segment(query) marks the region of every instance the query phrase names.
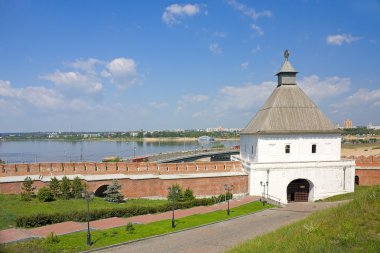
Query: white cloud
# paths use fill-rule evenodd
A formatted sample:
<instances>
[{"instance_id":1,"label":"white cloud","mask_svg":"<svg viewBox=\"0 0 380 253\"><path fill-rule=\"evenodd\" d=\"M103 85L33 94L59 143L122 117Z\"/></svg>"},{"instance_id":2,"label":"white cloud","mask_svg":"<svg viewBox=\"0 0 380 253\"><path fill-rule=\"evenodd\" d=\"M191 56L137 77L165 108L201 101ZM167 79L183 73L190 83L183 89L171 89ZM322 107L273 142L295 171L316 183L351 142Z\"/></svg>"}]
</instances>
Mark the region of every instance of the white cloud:
<instances>
[{"instance_id":1,"label":"white cloud","mask_svg":"<svg viewBox=\"0 0 380 253\"><path fill-rule=\"evenodd\" d=\"M262 28L254 24L251 24L250 28L256 32L258 36L260 36L264 35L264 33L262 29L260 29Z\"/></svg>"},{"instance_id":2,"label":"white cloud","mask_svg":"<svg viewBox=\"0 0 380 253\"><path fill-rule=\"evenodd\" d=\"M353 94L349 96L341 103L337 103L333 105L334 107L343 108L350 108L360 106L374 107L380 105L380 89L373 90L363 89L359 89L358 91Z\"/></svg>"},{"instance_id":3,"label":"white cloud","mask_svg":"<svg viewBox=\"0 0 380 253\"><path fill-rule=\"evenodd\" d=\"M256 54L254 53L261 51L261 49L260 45L258 45L253 49L251 50L252 54Z\"/></svg>"},{"instance_id":4,"label":"white cloud","mask_svg":"<svg viewBox=\"0 0 380 253\"><path fill-rule=\"evenodd\" d=\"M249 61L247 61L242 63L241 62L240 66L242 70L245 70L249 65Z\"/></svg>"},{"instance_id":5,"label":"white cloud","mask_svg":"<svg viewBox=\"0 0 380 253\"><path fill-rule=\"evenodd\" d=\"M264 82L258 85L249 84L241 87L231 86L226 86L219 90L219 97L216 102L216 111L220 112L225 111L232 109L243 110L252 109L253 106L257 106L265 100L269 96L276 86L275 82L270 81L268 82Z\"/></svg>"},{"instance_id":6,"label":"white cloud","mask_svg":"<svg viewBox=\"0 0 380 253\"><path fill-rule=\"evenodd\" d=\"M35 87L17 88L13 88L10 82L6 81L0 80L0 97L3 97L5 101L7 98L13 100L15 99L22 102L27 102L27 103L39 108L46 109L57 108L63 105L63 96L58 93L52 89L48 89L44 87Z\"/></svg>"},{"instance_id":7,"label":"white cloud","mask_svg":"<svg viewBox=\"0 0 380 253\"><path fill-rule=\"evenodd\" d=\"M156 109L161 109L169 106L169 104L165 102L151 102L150 105L151 106Z\"/></svg>"},{"instance_id":8,"label":"white cloud","mask_svg":"<svg viewBox=\"0 0 380 253\"><path fill-rule=\"evenodd\" d=\"M57 71L50 74L46 74L39 77L42 79L52 81L56 86L65 90L78 90L83 91L89 93L97 93L101 91L103 86L101 82L94 77L90 75L85 75L78 72L63 72Z\"/></svg>"},{"instance_id":9,"label":"white cloud","mask_svg":"<svg viewBox=\"0 0 380 253\"><path fill-rule=\"evenodd\" d=\"M185 95L181 97L181 100L183 104L196 103L202 102L207 100L210 98L207 96L202 94L198 94L196 95Z\"/></svg>"},{"instance_id":10,"label":"white cloud","mask_svg":"<svg viewBox=\"0 0 380 253\"><path fill-rule=\"evenodd\" d=\"M225 38L227 37L227 34L223 32L215 32L211 35L214 37Z\"/></svg>"},{"instance_id":11,"label":"white cloud","mask_svg":"<svg viewBox=\"0 0 380 253\"><path fill-rule=\"evenodd\" d=\"M100 60L94 58L90 58L86 60L77 60L74 62L64 63L65 65L73 68L79 70L91 73L95 73L95 68L97 65L104 64L104 62Z\"/></svg>"},{"instance_id":12,"label":"white cloud","mask_svg":"<svg viewBox=\"0 0 380 253\"><path fill-rule=\"evenodd\" d=\"M334 35L328 35L326 39L326 43L330 45L337 45L339 46L345 43L350 44L350 43L361 39L360 37L355 37L349 34L338 34Z\"/></svg>"},{"instance_id":13,"label":"white cloud","mask_svg":"<svg viewBox=\"0 0 380 253\"><path fill-rule=\"evenodd\" d=\"M190 17L195 15L199 13L200 11L200 7L196 4L173 4L171 5L166 7L166 8L163 14L162 13L162 18L163 22L169 25L172 25L181 23L180 19L187 16Z\"/></svg>"},{"instance_id":14,"label":"white cloud","mask_svg":"<svg viewBox=\"0 0 380 253\"><path fill-rule=\"evenodd\" d=\"M350 88L351 82L350 78L340 77L335 76L331 77L321 80L319 76L315 75L307 76L302 79L303 80L298 81L299 85L305 92L309 96L316 101L329 97L333 97L341 94L348 91Z\"/></svg>"},{"instance_id":15,"label":"white cloud","mask_svg":"<svg viewBox=\"0 0 380 253\"><path fill-rule=\"evenodd\" d=\"M137 72L136 68L136 64L134 60L129 58L115 58L110 62L106 64L106 68L107 69L102 72L102 76L105 77L110 78L111 82L117 85L118 88L126 88L138 83L139 81Z\"/></svg>"},{"instance_id":16,"label":"white cloud","mask_svg":"<svg viewBox=\"0 0 380 253\"><path fill-rule=\"evenodd\" d=\"M209 44L209 47L208 47L210 51L211 52L216 55L220 55L222 53L222 49L219 45L218 43L213 43Z\"/></svg>"},{"instance_id":17,"label":"white cloud","mask_svg":"<svg viewBox=\"0 0 380 253\"><path fill-rule=\"evenodd\" d=\"M258 13L255 9L251 8L248 7L243 4L242 4L235 0L228 0L227 3L235 9L243 13L243 15L244 15L254 20L257 20L258 18L265 17L271 17L272 15L271 11L267 10L259 12Z\"/></svg>"}]
</instances>

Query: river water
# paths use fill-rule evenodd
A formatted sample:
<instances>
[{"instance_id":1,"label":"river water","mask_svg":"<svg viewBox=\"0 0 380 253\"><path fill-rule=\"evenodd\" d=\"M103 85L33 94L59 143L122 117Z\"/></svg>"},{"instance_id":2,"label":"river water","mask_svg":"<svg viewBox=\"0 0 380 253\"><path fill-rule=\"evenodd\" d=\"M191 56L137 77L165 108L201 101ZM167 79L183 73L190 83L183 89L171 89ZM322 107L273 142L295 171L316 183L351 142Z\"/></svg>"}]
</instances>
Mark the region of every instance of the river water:
<instances>
[{"instance_id":1,"label":"river water","mask_svg":"<svg viewBox=\"0 0 380 253\"><path fill-rule=\"evenodd\" d=\"M209 148L211 144L205 143L201 144L196 141L192 142L146 142L90 141L47 141L0 141L0 159L8 163L20 163L43 162L68 162L89 161L100 162L104 157L117 156L124 158L132 158L136 156L142 156L177 151L194 150L204 148ZM231 147L239 144L239 140L226 140L221 142L226 147Z\"/></svg>"}]
</instances>

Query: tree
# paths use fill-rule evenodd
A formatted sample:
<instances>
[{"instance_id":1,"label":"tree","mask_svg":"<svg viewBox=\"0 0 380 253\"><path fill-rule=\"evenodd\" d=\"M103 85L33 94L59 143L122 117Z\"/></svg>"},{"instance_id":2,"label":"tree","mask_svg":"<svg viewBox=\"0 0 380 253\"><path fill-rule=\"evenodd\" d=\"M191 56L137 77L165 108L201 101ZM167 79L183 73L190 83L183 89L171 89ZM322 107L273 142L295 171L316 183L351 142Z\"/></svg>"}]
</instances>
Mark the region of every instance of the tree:
<instances>
[{"instance_id":1,"label":"tree","mask_svg":"<svg viewBox=\"0 0 380 253\"><path fill-rule=\"evenodd\" d=\"M54 196L50 189L50 188L49 188L44 187L40 188L37 194L37 199L38 197L39 201L44 202L49 202L54 200Z\"/></svg>"},{"instance_id":2,"label":"tree","mask_svg":"<svg viewBox=\"0 0 380 253\"><path fill-rule=\"evenodd\" d=\"M123 196L120 191L121 190L121 186L117 180L113 180L111 185L108 186L106 191L104 191L105 197L104 199L109 202L118 203L122 202L124 197Z\"/></svg>"},{"instance_id":3,"label":"tree","mask_svg":"<svg viewBox=\"0 0 380 253\"><path fill-rule=\"evenodd\" d=\"M84 190L84 187L79 177L75 177L71 184L72 191L71 192L73 197L77 199L81 198L82 191Z\"/></svg>"},{"instance_id":4,"label":"tree","mask_svg":"<svg viewBox=\"0 0 380 253\"><path fill-rule=\"evenodd\" d=\"M184 201L183 200L183 192L182 188L179 184L175 184L168 188L168 195L167 197L169 201L178 202Z\"/></svg>"},{"instance_id":5,"label":"tree","mask_svg":"<svg viewBox=\"0 0 380 253\"><path fill-rule=\"evenodd\" d=\"M60 195L60 185L59 180L55 177L53 177L53 179L52 177L49 185L49 188L55 198L58 198Z\"/></svg>"},{"instance_id":6,"label":"tree","mask_svg":"<svg viewBox=\"0 0 380 253\"><path fill-rule=\"evenodd\" d=\"M193 191L189 188L188 188L184 191L183 196L183 200L186 201L191 201L195 199L194 194L193 196Z\"/></svg>"},{"instance_id":7,"label":"tree","mask_svg":"<svg viewBox=\"0 0 380 253\"><path fill-rule=\"evenodd\" d=\"M22 187L21 199L24 201L30 201L34 195L34 191L36 188L37 187L33 186L34 181L29 177L27 177L24 179L21 189Z\"/></svg>"},{"instance_id":8,"label":"tree","mask_svg":"<svg viewBox=\"0 0 380 253\"><path fill-rule=\"evenodd\" d=\"M62 199L70 199L71 197L71 183L69 179L65 176L62 179L60 186L60 195Z\"/></svg>"}]
</instances>

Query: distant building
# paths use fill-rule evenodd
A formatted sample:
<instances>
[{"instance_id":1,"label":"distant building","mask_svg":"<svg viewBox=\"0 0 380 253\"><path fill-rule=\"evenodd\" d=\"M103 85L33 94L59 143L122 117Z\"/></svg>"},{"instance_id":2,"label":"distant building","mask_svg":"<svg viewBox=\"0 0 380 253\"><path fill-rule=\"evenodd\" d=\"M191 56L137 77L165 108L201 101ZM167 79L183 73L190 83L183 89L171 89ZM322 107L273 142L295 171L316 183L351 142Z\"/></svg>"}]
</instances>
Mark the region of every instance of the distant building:
<instances>
[{"instance_id":1,"label":"distant building","mask_svg":"<svg viewBox=\"0 0 380 253\"><path fill-rule=\"evenodd\" d=\"M344 125L344 128L348 129L353 128L352 124L352 120L348 119L347 118L344 122L343 127Z\"/></svg>"},{"instance_id":2,"label":"distant building","mask_svg":"<svg viewBox=\"0 0 380 253\"><path fill-rule=\"evenodd\" d=\"M367 126L367 129L378 130L380 129L380 126L376 126L371 124L373 123L369 123Z\"/></svg>"},{"instance_id":3,"label":"distant building","mask_svg":"<svg viewBox=\"0 0 380 253\"><path fill-rule=\"evenodd\" d=\"M355 162L350 160L341 160L341 137L338 128L329 120L300 88L296 83L296 71L288 60L289 52L285 51L285 61L278 74L278 85L261 108L240 134L240 155L232 156L232 160L241 161L245 169L249 174L249 195L262 195L267 198L285 203L296 201L313 201L331 196L354 191L355 167Z\"/></svg>"}]
</instances>

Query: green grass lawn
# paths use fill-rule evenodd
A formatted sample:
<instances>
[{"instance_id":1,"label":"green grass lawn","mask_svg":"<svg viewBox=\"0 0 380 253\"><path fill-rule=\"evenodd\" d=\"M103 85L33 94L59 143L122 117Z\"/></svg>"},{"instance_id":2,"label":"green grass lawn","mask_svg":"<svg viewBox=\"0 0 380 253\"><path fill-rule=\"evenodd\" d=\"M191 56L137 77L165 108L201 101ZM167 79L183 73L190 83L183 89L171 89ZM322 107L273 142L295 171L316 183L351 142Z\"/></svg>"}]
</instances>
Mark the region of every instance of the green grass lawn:
<instances>
[{"instance_id":1,"label":"green grass lawn","mask_svg":"<svg viewBox=\"0 0 380 253\"><path fill-rule=\"evenodd\" d=\"M271 233L255 238L235 247L227 252L232 253L255 252L343 252L380 252L380 185L373 187L363 187L353 195L353 201L335 208L329 209L315 213L302 221L289 225Z\"/></svg>"},{"instance_id":2,"label":"green grass lawn","mask_svg":"<svg viewBox=\"0 0 380 253\"><path fill-rule=\"evenodd\" d=\"M51 202L41 202L34 198L32 201L21 201L20 196L18 195L0 195L0 229L4 229L14 227L16 218L21 215L28 215L40 213L54 213L61 212L63 213L81 210L86 210L87 206L85 201L81 199L62 200L58 200ZM107 202L100 198L95 197L93 201L90 202L91 210L107 208L112 208L116 206L141 205L147 206L158 205L168 202L165 200L157 200L135 199L129 200L125 203L116 204Z\"/></svg>"},{"instance_id":3,"label":"green grass lawn","mask_svg":"<svg viewBox=\"0 0 380 253\"><path fill-rule=\"evenodd\" d=\"M363 193L362 192L367 190L370 187L366 186L361 186L355 185L355 191L353 192L348 193L334 196L321 200L317 201L320 202L329 202L336 201L347 200L354 199L355 195L359 195Z\"/></svg>"},{"instance_id":4,"label":"green grass lawn","mask_svg":"<svg viewBox=\"0 0 380 253\"><path fill-rule=\"evenodd\" d=\"M231 209L230 217L227 215L225 210L204 214L199 214L176 219L176 228L171 228L171 220L166 220L145 224L134 225L135 229L134 234L129 234L126 230L125 226L111 229L92 231L91 233L94 244L89 248L86 244L86 232L79 232L67 235L59 236L59 242L53 242L48 239L38 239L20 243L15 243L0 247L0 252L37 252L41 253L50 252L78 252L86 250L124 242L146 237L168 233L209 223L224 220L258 211L264 209L272 207L271 205L262 206L262 203L258 202L254 202Z\"/></svg>"}]
</instances>

